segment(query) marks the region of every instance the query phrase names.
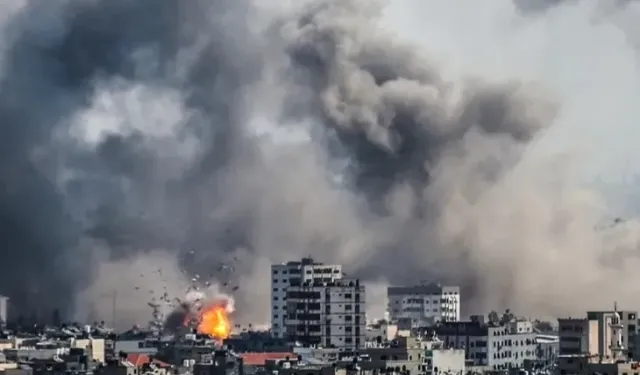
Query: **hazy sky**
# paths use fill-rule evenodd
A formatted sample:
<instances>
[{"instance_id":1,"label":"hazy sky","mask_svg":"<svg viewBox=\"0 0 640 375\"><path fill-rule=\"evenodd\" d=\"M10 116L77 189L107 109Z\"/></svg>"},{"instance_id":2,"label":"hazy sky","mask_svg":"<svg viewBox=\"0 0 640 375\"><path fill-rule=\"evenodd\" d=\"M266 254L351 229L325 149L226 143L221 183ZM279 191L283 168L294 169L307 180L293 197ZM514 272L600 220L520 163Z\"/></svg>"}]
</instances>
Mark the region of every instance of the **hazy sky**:
<instances>
[{"instance_id":1,"label":"hazy sky","mask_svg":"<svg viewBox=\"0 0 640 375\"><path fill-rule=\"evenodd\" d=\"M511 0L395 0L387 8L384 24L403 38L422 45L447 68L453 78L462 72L503 79L515 77L539 81L555 95L562 104L561 111L556 123L539 144L541 153L567 152L578 156L581 173L587 182L600 178L614 185L640 171L637 142L640 137L640 109L635 98L640 96L640 79L635 45L640 37L639 29L640 7L638 2L617 10L611 6L612 1L580 1L550 9L545 13L525 16L515 8Z\"/></svg>"}]
</instances>

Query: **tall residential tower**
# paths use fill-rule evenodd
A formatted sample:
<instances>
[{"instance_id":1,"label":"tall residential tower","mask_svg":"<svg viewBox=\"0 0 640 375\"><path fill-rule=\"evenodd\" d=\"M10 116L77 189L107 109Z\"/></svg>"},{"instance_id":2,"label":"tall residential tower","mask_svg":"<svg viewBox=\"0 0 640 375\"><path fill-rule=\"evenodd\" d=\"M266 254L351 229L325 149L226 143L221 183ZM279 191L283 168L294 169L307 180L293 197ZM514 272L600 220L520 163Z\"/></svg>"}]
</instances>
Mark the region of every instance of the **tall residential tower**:
<instances>
[{"instance_id":1,"label":"tall residential tower","mask_svg":"<svg viewBox=\"0 0 640 375\"><path fill-rule=\"evenodd\" d=\"M316 262L310 258L303 258L302 260L289 262L282 264L276 264L271 266L271 325L272 333L275 337L284 338L286 334L287 302L287 291L290 286L298 287L304 284L330 283L343 278L342 265L327 265Z\"/></svg>"}]
</instances>

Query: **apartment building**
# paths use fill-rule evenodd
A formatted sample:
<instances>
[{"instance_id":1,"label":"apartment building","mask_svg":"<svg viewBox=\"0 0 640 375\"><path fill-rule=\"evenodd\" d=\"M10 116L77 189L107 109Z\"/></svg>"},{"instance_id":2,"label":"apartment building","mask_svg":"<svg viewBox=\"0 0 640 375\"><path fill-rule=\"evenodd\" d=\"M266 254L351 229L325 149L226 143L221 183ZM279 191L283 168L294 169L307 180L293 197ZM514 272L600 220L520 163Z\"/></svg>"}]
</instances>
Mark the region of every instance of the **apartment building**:
<instances>
[{"instance_id":1,"label":"apartment building","mask_svg":"<svg viewBox=\"0 0 640 375\"><path fill-rule=\"evenodd\" d=\"M414 286L403 286L389 287L387 290L389 316L392 321L409 320L413 326L427 326L440 321L448 322L460 320L460 288L456 286L443 286L439 284L430 283Z\"/></svg>"},{"instance_id":2,"label":"apartment building","mask_svg":"<svg viewBox=\"0 0 640 375\"><path fill-rule=\"evenodd\" d=\"M444 322L438 325L434 330L438 337L443 341L446 348L453 348L464 349L466 359L472 362L474 366L482 366L494 370L505 370L511 368L523 368L525 361L533 361L539 359L536 336L531 322L523 319L514 318L507 321L485 323L483 316L474 316L470 321L460 322Z\"/></svg>"},{"instance_id":3,"label":"apartment building","mask_svg":"<svg viewBox=\"0 0 640 375\"><path fill-rule=\"evenodd\" d=\"M281 264L271 265L271 329L273 337L284 338L286 333L286 323L287 291L290 286L299 286L308 282L315 283L332 282L343 277L342 265L326 265L322 263L316 262L311 258L304 258L299 261L293 261Z\"/></svg>"},{"instance_id":4,"label":"apartment building","mask_svg":"<svg viewBox=\"0 0 640 375\"><path fill-rule=\"evenodd\" d=\"M365 312L365 287L356 279L343 278L330 281L320 281L316 279L310 279L298 285L289 285L286 296L287 300L286 309L286 336L289 341L305 346L311 346L331 348L337 348L344 351L354 351L364 346L366 329Z\"/></svg>"}]
</instances>

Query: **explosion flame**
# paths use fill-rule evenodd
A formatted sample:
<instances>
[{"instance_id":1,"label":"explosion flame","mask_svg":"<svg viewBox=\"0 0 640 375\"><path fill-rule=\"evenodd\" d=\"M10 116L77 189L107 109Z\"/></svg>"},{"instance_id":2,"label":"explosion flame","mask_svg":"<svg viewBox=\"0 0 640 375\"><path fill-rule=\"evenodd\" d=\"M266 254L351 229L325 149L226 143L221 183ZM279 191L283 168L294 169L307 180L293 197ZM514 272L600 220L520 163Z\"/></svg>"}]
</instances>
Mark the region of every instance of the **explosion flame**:
<instances>
[{"instance_id":1,"label":"explosion flame","mask_svg":"<svg viewBox=\"0 0 640 375\"><path fill-rule=\"evenodd\" d=\"M197 328L198 333L205 334L220 340L228 338L231 331L231 325L227 310L224 306L216 305L212 305L204 308L200 313Z\"/></svg>"}]
</instances>

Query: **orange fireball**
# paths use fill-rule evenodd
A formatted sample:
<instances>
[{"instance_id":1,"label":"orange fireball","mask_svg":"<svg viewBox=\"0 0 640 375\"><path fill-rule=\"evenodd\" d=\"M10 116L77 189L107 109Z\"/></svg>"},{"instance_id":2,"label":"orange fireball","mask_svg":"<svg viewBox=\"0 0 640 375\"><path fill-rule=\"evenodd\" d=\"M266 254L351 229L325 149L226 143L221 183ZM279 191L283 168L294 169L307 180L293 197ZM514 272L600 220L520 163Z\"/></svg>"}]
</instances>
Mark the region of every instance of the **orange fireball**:
<instances>
[{"instance_id":1,"label":"orange fireball","mask_svg":"<svg viewBox=\"0 0 640 375\"><path fill-rule=\"evenodd\" d=\"M202 334L206 334L217 339L225 339L229 337L231 330L231 325L229 317L225 307L218 305L212 305L204 308L200 315L197 331Z\"/></svg>"}]
</instances>

